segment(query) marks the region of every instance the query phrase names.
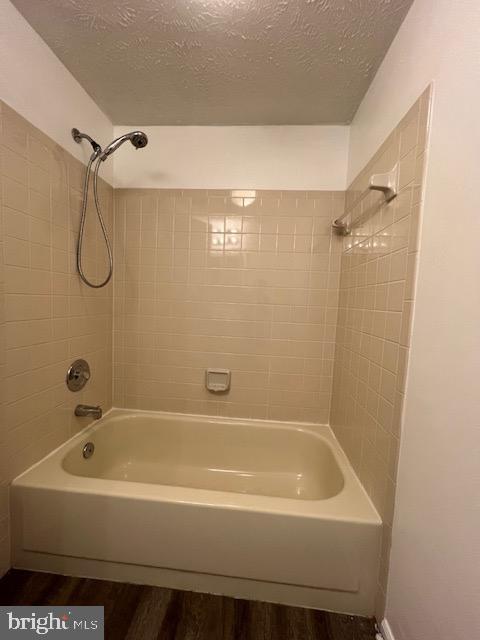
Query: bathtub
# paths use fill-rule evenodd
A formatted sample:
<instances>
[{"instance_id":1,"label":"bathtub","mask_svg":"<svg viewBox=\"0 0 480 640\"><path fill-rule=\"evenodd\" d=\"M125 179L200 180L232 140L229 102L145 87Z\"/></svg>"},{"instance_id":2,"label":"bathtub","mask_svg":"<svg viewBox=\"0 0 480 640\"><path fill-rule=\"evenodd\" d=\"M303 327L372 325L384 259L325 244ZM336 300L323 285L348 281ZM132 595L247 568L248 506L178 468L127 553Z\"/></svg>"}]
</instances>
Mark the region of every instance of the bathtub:
<instances>
[{"instance_id":1,"label":"bathtub","mask_svg":"<svg viewBox=\"0 0 480 640\"><path fill-rule=\"evenodd\" d=\"M114 409L14 480L11 493L14 534L14 563L16 567L164 586L368 615L373 613L381 539L381 520L328 426L204 417ZM95 445L91 458L82 454L87 443Z\"/></svg>"}]
</instances>

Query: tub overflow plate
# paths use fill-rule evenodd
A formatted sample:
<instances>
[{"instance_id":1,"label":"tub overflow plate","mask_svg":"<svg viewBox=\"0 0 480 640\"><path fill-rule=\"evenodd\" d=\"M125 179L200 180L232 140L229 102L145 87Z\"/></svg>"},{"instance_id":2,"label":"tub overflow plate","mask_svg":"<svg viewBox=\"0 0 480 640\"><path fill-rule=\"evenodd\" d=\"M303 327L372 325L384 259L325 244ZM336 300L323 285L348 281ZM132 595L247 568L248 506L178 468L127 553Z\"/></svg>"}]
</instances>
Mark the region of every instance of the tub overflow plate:
<instances>
[{"instance_id":1,"label":"tub overflow plate","mask_svg":"<svg viewBox=\"0 0 480 640\"><path fill-rule=\"evenodd\" d=\"M83 450L83 457L86 459L90 458L93 454L95 449L93 442L88 442L84 445Z\"/></svg>"}]
</instances>

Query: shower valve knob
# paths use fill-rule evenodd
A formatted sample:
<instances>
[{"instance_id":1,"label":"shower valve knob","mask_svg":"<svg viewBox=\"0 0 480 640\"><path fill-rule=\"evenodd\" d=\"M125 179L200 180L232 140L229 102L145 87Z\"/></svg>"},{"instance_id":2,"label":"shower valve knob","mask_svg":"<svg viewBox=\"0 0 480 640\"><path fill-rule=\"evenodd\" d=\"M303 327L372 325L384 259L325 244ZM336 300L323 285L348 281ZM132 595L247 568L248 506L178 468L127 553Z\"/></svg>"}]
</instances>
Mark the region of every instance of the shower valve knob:
<instances>
[{"instance_id":1,"label":"shower valve knob","mask_svg":"<svg viewBox=\"0 0 480 640\"><path fill-rule=\"evenodd\" d=\"M77 359L68 369L66 377L66 383L69 390L75 392L81 390L87 383L91 376L90 368L88 362L82 359Z\"/></svg>"}]
</instances>

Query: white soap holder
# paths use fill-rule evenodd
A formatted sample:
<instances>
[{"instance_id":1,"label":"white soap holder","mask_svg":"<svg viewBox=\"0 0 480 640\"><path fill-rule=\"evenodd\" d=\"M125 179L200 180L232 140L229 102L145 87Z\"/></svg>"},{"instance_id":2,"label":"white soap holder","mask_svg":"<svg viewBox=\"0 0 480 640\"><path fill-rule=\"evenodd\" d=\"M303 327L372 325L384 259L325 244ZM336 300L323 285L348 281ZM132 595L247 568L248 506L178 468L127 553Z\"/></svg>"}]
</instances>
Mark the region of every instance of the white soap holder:
<instances>
[{"instance_id":1,"label":"white soap holder","mask_svg":"<svg viewBox=\"0 0 480 640\"><path fill-rule=\"evenodd\" d=\"M231 375L230 370L224 369L218 369L208 368L205 373L205 382L207 390L213 393L219 393L228 391L230 389Z\"/></svg>"}]
</instances>

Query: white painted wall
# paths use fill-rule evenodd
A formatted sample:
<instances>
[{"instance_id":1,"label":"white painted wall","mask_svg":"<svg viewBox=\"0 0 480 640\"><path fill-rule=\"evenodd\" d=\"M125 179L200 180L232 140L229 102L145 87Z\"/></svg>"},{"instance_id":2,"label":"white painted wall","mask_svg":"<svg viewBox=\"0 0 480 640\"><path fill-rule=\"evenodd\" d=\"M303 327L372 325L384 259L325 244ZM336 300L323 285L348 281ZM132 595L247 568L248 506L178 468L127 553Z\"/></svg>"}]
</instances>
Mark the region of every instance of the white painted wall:
<instances>
[{"instance_id":1,"label":"white painted wall","mask_svg":"<svg viewBox=\"0 0 480 640\"><path fill-rule=\"evenodd\" d=\"M110 121L40 37L8 0L0 0L0 98L33 124L82 161L86 160L92 149L87 143L76 144L71 137L70 131L73 126L85 131L104 145L112 139L113 127ZM101 176L112 182L113 169L111 163L105 163Z\"/></svg>"},{"instance_id":2,"label":"white painted wall","mask_svg":"<svg viewBox=\"0 0 480 640\"><path fill-rule=\"evenodd\" d=\"M480 230L480 201L477 187L480 178L480 5L479 0L415 0L413 5L356 116L351 130L350 179L432 79L435 87L413 337L402 438L386 616L396 640L466 640L480 637L480 256L478 245Z\"/></svg>"},{"instance_id":3,"label":"white painted wall","mask_svg":"<svg viewBox=\"0 0 480 640\"><path fill-rule=\"evenodd\" d=\"M132 156L131 146L124 145L114 156L115 187L168 188L213 188L225 189L238 187L262 189L326 189L345 189L347 162L349 128L345 126L288 126L182 127L144 126L115 126L115 137L134 128L144 129L149 138L149 145Z\"/></svg>"}]
</instances>

